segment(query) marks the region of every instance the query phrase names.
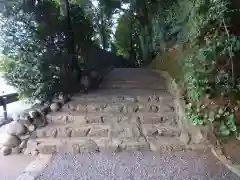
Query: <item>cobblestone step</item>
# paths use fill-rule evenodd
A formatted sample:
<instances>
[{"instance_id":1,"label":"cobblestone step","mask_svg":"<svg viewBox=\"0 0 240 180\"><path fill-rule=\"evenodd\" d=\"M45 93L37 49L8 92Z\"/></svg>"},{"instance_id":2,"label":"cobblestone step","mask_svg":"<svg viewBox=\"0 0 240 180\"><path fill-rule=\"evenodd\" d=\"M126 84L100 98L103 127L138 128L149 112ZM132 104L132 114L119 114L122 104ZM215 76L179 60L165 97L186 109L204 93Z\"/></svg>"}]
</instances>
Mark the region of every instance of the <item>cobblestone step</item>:
<instances>
[{"instance_id":1,"label":"cobblestone step","mask_svg":"<svg viewBox=\"0 0 240 180\"><path fill-rule=\"evenodd\" d=\"M129 89L140 89L138 88L145 89L151 89L160 90L164 90L167 88L161 84L165 83L164 82L156 83L156 81L127 81L109 81L106 83L104 83L100 85L101 88L105 88L107 89L112 88Z\"/></svg>"},{"instance_id":2,"label":"cobblestone step","mask_svg":"<svg viewBox=\"0 0 240 180\"><path fill-rule=\"evenodd\" d=\"M92 102L128 102L150 103L168 103L172 101L173 97L169 96L171 95L165 91L159 90L160 91L144 90L117 90L115 89L110 91L108 90L98 90L97 93L92 92L87 94L76 94L72 99L72 101L78 101L87 103Z\"/></svg>"},{"instance_id":3,"label":"cobblestone step","mask_svg":"<svg viewBox=\"0 0 240 180\"><path fill-rule=\"evenodd\" d=\"M58 138L85 137L109 137L110 129L111 131L111 126L106 124L89 124L81 125L73 123L69 123L71 124L61 125L49 125L46 127L39 129L38 128L33 136L36 138Z\"/></svg>"},{"instance_id":4,"label":"cobblestone step","mask_svg":"<svg viewBox=\"0 0 240 180\"><path fill-rule=\"evenodd\" d=\"M159 102L153 103L149 103L129 102L110 102L102 101L92 102L86 103L82 101L76 102L73 101L63 106L61 111L69 112L73 112L73 111L85 113L90 112L100 112L119 113L125 113L148 112L152 113L165 112L173 112L174 108L172 104L170 103L166 103L164 104Z\"/></svg>"},{"instance_id":5,"label":"cobblestone step","mask_svg":"<svg viewBox=\"0 0 240 180\"><path fill-rule=\"evenodd\" d=\"M74 153L91 152L108 151L117 152L122 151L151 150L157 152L169 152L186 150L190 149L183 144L175 137L170 138L168 137L157 137L153 138L153 137L146 138L142 137L134 138L124 138L92 137L91 138L87 137L72 137L70 138L39 138L35 140L29 140L28 144L28 148L26 151L30 152L34 150L38 150L41 154L64 153Z\"/></svg>"},{"instance_id":6,"label":"cobblestone step","mask_svg":"<svg viewBox=\"0 0 240 180\"><path fill-rule=\"evenodd\" d=\"M72 123L73 122L77 124L116 124L131 123L135 123L139 121L143 124L163 124L171 122L171 124L175 125L176 123L176 116L175 112L170 112L148 113L144 113L140 112L136 113L120 113L98 112L92 113L70 112L56 112L47 115L47 120L49 124L57 124L55 125Z\"/></svg>"},{"instance_id":7,"label":"cobblestone step","mask_svg":"<svg viewBox=\"0 0 240 180\"><path fill-rule=\"evenodd\" d=\"M32 151L33 149L37 149L40 153L44 154L61 153L75 153L90 152L109 151L116 152L124 150L129 150L133 151L140 150L149 150L149 145L147 141L142 137L133 139L117 139L111 138L113 139L105 138L91 138L84 137L80 138L72 138L44 139L31 140L28 147L32 147L26 151Z\"/></svg>"},{"instance_id":8,"label":"cobblestone step","mask_svg":"<svg viewBox=\"0 0 240 180\"><path fill-rule=\"evenodd\" d=\"M190 147L186 147L182 142L181 143L177 137L171 137L173 138L165 137L147 137L147 142L149 143L150 147L151 150L157 152L162 152L177 151L181 151L186 150Z\"/></svg>"},{"instance_id":9,"label":"cobblestone step","mask_svg":"<svg viewBox=\"0 0 240 180\"><path fill-rule=\"evenodd\" d=\"M103 123L99 123L81 124L77 122L74 122L66 124L50 124L44 128L38 129L33 134L34 138L50 138L73 137L109 137L120 138L124 137L125 138L138 137L142 136L149 137L165 136L172 137L176 136L176 137L180 136L180 130L174 124L170 124L170 122L153 124L147 124L142 121L134 120L129 121L125 121L114 123L109 122Z\"/></svg>"}]
</instances>

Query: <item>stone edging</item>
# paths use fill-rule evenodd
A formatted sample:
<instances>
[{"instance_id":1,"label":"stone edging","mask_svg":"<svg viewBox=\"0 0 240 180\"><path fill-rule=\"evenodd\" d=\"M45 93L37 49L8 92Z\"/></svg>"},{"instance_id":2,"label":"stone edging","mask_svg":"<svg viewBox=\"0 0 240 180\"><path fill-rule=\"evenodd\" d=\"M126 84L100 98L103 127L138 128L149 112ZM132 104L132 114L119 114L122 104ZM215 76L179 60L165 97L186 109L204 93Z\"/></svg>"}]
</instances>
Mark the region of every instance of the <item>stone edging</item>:
<instances>
[{"instance_id":1,"label":"stone edging","mask_svg":"<svg viewBox=\"0 0 240 180\"><path fill-rule=\"evenodd\" d=\"M240 176L240 165L237 165L235 164L225 156L224 155L221 149L214 147L212 147L211 150L212 154L225 166L231 171L237 175L239 178Z\"/></svg>"},{"instance_id":2,"label":"stone edging","mask_svg":"<svg viewBox=\"0 0 240 180\"><path fill-rule=\"evenodd\" d=\"M199 147L202 148L207 148L209 147L209 140L207 143L207 139L211 139L210 141L213 141L213 139L216 139L211 132L211 127L207 126L203 128L197 127L199 126L194 126L187 122L186 116L185 113L185 106L186 102L183 98L183 93L182 89L180 85L176 83L175 79L172 77L170 75L167 71L161 71L155 70L155 72L159 73L166 81L166 89L169 94L173 96L174 106L177 116L177 120L178 126L182 133L181 136L180 140L184 143L190 145L190 147L199 149ZM214 143L210 142L210 145Z\"/></svg>"},{"instance_id":3,"label":"stone edging","mask_svg":"<svg viewBox=\"0 0 240 180\"><path fill-rule=\"evenodd\" d=\"M16 180L35 180L47 166L52 160L53 155L47 155L39 154L36 159L29 164L24 171L20 176L18 176Z\"/></svg>"}]
</instances>

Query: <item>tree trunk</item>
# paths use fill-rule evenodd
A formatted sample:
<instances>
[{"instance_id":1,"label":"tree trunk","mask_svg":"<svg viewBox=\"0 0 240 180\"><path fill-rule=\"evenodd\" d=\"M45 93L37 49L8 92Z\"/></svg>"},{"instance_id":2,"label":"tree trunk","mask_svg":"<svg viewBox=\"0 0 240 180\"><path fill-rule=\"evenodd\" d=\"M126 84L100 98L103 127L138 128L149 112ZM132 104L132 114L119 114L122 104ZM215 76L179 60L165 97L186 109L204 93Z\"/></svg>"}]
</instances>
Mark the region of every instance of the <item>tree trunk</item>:
<instances>
[{"instance_id":1,"label":"tree trunk","mask_svg":"<svg viewBox=\"0 0 240 180\"><path fill-rule=\"evenodd\" d=\"M108 47L106 35L105 29L104 14L102 4L100 4L100 23L101 21L100 31L101 39L103 48L105 51Z\"/></svg>"},{"instance_id":2,"label":"tree trunk","mask_svg":"<svg viewBox=\"0 0 240 180\"><path fill-rule=\"evenodd\" d=\"M81 75L80 74L80 68L78 64L77 54L76 53L75 48L74 35L74 31L72 26L70 10L70 6L68 0L64 0L66 9L65 7L66 12L64 14L66 18L67 22L67 33L66 31L67 39L67 46L68 56L69 56L71 60L69 61L68 62L67 73L68 79L73 91L76 89L74 87L78 82L75 81L79 79ZM77 73L77 78L76 76Z\"/></svg>"}]
</instances>

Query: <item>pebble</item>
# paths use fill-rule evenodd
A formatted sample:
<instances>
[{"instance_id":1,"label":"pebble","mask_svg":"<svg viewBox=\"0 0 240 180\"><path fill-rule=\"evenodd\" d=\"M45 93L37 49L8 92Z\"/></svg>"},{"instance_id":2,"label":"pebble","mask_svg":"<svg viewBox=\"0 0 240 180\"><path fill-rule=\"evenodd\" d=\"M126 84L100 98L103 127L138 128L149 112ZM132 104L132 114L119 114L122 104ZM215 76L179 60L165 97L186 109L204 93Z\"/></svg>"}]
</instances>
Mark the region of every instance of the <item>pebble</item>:
<instances>
[{"instance_id":1,"label":"pebble","mask_svg":"<svg viewBox=\"0 0 240 180\"><path fill-rule=\"evenodd\" d=\"M50 106L50 108L52 112L56 112L60 110L60 108L61 108L59 103L55 102L56 103L52 103Z\"/></svg>"},{"instance_id":2,"label":"pebble","mask_svg":"<svg viewBox=\"0 0 240 180\"><path fill-rule=\"evenodd\" d=\"M19 136L23 135L27 132L27 128L22 124L18 122L15 121L11 122L11 123L7 125L6 130L7 134L12 135Z\"/></svg>"},{"instance_id":3,"label":"pebble","mask_svg":"<svg viewBox=\"0 0 240 180\"><path fill-rule=\"evenodd\" d=\"M2 144L5 146L10 147L8 148L13 148L19 146L21 142L21 141L17 136L11 135L7 135Z\"/></svg>"}]
</instances>

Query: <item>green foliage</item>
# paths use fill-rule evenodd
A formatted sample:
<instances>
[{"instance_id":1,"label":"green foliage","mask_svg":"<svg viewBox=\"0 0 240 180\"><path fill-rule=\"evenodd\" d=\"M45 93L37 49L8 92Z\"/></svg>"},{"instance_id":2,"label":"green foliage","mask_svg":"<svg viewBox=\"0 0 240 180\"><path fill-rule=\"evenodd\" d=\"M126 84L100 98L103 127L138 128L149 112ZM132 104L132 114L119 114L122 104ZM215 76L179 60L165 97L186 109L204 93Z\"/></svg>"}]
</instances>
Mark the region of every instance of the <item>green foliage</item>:
<instances>
[{"instance_id":1,"label":"green foliage","mask_svg":"<svg viewBox=\"0 0 240 180\"><path fill-rule=\"evenodd\" d=\"M74 90L74 84L78 84L76 74L78 70L76 65L72 65L73 61L70 60L72 56L69 52L69 33L66 18L61 17L59 4L54 1L49 0L34 2L31 0L17 3L15 7L11 6L5 9L1 31L3 36L0 43L3 44L3 54L7 57L3 63L4 75L8 83L17 89L23 96L27 96L33 99L46 100L51 100L55 94L61 92L68 93ZM71 5L71 12L72 26L74 33L75 49L81 49L81 43L90 41L93 33L91 22L88 21L80 7L76 5ZM82 33L78 33L80 29ZM72 90L68 88L72 86Z\"/></svg>"},{"instance_id":2,"label":"green foliage","mask_svg":"<svg viewBox=\"0 0 240 180\"><path fill-rule=\"evenodd\" d=\"M130 57L129 53L131 49L131 44L130 44L132 33L130 27L131 26L130 24L131 22L129 18L126 14L124 14L118 18L117 27L115 35L115 42L117 49L117 53L118 55L122 55L123 57L128 58Z\"/></svg>"},{"instance_id":3,"label":"green foliage","mask_svg":"<svg viewBox=\"0 0 240 180\"><path fill-rule=\"evenodd\" d=\"M205 1L199 0L184 0L173 3L168 10L163 13L156 13L153 20L156 22L154 30L155 40L166 46L160 49L155 46L161 54L164 48L168 49L176 46L181 47L187 45L192 49L178 61L182 63L182 71L188 104L186 108L188 120L195 125L200 125L208 123L220 123L219 129L219 133L223 135L237 134L235 110L240 93L237 79L239 78L235 68L240 49L240 38L231 31L234 26L234 19L237 13L236 6L232 5L232 1L226 0L209 0Z\"/></svg>"}]
</instances>

